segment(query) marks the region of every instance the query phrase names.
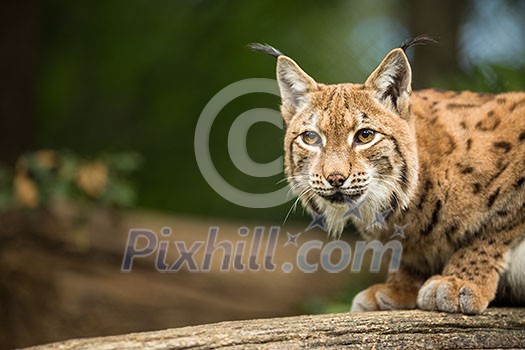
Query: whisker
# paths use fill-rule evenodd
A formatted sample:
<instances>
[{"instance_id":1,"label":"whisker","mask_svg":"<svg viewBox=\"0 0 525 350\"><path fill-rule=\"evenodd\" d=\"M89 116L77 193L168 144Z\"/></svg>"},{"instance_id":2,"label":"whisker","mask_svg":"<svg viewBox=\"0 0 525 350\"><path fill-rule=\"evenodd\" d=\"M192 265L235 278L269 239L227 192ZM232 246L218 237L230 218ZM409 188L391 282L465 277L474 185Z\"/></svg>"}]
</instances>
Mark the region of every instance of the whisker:
<instances>
[{"instance_id":1,"label":"whisker","mask_svg":"<svg viewBox=\"0 0 525 350\"><path fill-rule=\"evenodd\" d=\"M304 196L312 192L313 191L310 187L306 187L298 196L288 211L286 216L285 217L282 225L284 226L292 211L295 212L298 203L301 199ZM308 199L307 202L305 203L308 203Z\"/></svg>"}]
</instances>

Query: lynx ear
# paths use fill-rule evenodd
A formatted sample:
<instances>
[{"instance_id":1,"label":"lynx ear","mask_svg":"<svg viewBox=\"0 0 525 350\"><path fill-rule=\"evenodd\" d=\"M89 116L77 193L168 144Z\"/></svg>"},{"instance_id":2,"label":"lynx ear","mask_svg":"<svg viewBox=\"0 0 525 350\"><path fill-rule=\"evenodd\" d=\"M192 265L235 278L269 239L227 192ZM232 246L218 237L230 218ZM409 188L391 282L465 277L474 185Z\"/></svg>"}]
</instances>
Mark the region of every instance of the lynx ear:
<instances>
[{"instance_id":1,"label":"lynx ear","mask_svg":"<svg viewBox=\"0 0 525 350\"><path fill-rule=\"evenodd\" d=\"M365 82L365 86L373 90L378 101L398 114L403 118L408 117L409 109L409 99L411 91L411 70L410 65L406 56L402 49L398 48L393 50L385 57L381 63Z\"/></svg>"},{"instance_id":2,"label":"lynx ear","mask_svg":"<svg viewBox=\"0 0 525 350\"><path fill-rule=\"evenodd\" d=\"M280 91L282 103L282 107L281 108L284 120L287 122L302 108L308 104L309 100L309 93L313 91L317 88L317 83L308 75L289 57L283 55L278 57L277 64L277 79Z\"/></svg>"}]
</instances>

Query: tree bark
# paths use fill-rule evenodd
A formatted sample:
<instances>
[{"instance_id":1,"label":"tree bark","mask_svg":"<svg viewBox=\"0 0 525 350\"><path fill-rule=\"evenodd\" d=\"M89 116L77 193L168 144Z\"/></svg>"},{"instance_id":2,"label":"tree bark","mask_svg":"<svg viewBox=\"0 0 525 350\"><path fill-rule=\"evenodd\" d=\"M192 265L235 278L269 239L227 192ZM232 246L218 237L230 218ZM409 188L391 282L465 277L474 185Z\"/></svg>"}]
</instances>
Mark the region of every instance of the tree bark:
<instances>
[{"instance_id":1,"label":"tree bark","mask_svg":"<svg viewBox=\"0 0 525 350\"><path fill-rule=\"evenodd\" d=\"M493 308L478 316L473 316L428 312L418 310L362 313L329 314L321 315L225 322L205 325L115 336L72 340L29 348L34 350L113 349L214 349L218 348L233 349L294 349L335 347L352 348L405 348L409 349L418 348L525 348L525 309Z\"/></svg>"}]
</instances>

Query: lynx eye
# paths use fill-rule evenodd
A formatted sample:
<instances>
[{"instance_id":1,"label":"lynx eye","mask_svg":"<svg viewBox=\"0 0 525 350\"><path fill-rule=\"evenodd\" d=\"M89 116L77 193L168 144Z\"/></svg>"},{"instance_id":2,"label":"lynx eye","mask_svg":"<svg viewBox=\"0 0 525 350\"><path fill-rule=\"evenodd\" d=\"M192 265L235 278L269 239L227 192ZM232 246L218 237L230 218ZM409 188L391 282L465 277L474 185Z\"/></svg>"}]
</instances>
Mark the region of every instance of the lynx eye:
<instances>
[{"instance_id":1,"label":"lynx eye","mask_svg":"<svg viewBox=\"0 0 525 350\"><path fill-rule=\"evenodd\" d=\"M375 135L375 133L373 130L367 129L360 129L356 134L356 141L361 144L365 144L370 142L374 139Z\"/></svg>"},{"instance_id":2,"label":"lynx eye","mask_svg":"<svg viewBox=\"0 0 525 350\"><path fill-rule=\"evenodd\" d=\"M321 138L319 134L313 131L307 131L302 134L302 139L306 144L311 145L319 145L321 142Z\"/></svg>"}]
</instances>

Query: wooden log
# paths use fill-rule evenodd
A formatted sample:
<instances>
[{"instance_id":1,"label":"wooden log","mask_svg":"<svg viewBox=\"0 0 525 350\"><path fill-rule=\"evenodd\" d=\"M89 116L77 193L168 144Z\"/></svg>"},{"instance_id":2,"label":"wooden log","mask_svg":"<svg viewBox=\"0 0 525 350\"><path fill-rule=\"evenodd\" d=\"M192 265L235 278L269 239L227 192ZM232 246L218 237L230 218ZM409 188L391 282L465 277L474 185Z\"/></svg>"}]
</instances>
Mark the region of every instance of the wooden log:
<instances>
[{"instance_id":1,"label":"wooden log","mask_svg":"<svg viewBox=\"0 0 525 350\"><path fill-rule=\"evenodd\" d=\"M437 349L442 348L525 348L525 308L493 308L478 316L427 312L418 310L359 313L330 314L227 322L141 333L136 333L114 336L71 340L29 348L35 350L112 349L246 349L286 349L325 348L336 347L348 349L374 348L379 349L402 348L410 349L419 348Z\"/></svg>"}]
</instances>

